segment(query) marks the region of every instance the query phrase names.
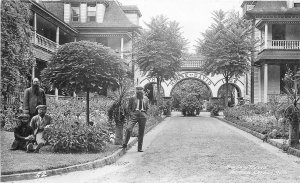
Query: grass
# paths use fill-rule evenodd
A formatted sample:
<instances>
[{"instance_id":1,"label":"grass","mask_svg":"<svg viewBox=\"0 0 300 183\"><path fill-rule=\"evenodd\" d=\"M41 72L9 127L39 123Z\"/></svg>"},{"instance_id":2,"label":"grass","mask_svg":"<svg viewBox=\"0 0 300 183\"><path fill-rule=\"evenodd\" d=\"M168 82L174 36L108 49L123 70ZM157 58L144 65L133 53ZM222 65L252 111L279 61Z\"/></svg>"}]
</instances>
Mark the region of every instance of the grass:
<instances>
[{"instance_id":1,"label":"grass","mask_svg":"<svg viewBox=\"0 0 300 183\"><path fill-rule=\"evenodd\" d=\"M110 155L114 153L119 147L119 145L111 145L113 144L108 145L104 152L100 153L90 153L72 154L52 153L47 150L47 147L42 147L39 153L27 153L21 150L13 151L9 150L12 143L14 139L14 135L13 132L1 131L1 174L6 175L16 173L22 173L27 172L48 170L49 169L65 167L78 164L89 162L97 159L101 159ZM155 119L151 119L147 121L146 125L146 129L147 129L157 124L162 121L162 117L156 117Z\"/></svg>"}]
</instances>

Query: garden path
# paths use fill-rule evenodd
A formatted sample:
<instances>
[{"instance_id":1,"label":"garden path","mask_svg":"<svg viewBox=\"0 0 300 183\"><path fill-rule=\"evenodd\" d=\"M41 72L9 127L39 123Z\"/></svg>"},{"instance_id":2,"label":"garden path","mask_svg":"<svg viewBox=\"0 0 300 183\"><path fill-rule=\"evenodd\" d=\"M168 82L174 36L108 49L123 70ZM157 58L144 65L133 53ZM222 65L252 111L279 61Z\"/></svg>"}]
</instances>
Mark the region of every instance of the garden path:
<instances>
[{"instance_id":1,"label":"garden path","mask_svg":"<svg viewBox=\"0 0 300 183\"><path fill-rule=\"evenodd\" d=\"M114 164L93 170L78 172L73 172L68 174L44 178L36 180L29 180L23 182L80 182L93 183L106 182L110 183L153 182L218 182L226 183L241 182L283 182L287 183L300 182L300 159L282 152L278 149L249 134L216 119L209 117L208 113L202 113L197 117L182 117L177 113L160 124L146 135L144 139L144 153L138 153L135 146Z\"/></svg>"}]
</instances>

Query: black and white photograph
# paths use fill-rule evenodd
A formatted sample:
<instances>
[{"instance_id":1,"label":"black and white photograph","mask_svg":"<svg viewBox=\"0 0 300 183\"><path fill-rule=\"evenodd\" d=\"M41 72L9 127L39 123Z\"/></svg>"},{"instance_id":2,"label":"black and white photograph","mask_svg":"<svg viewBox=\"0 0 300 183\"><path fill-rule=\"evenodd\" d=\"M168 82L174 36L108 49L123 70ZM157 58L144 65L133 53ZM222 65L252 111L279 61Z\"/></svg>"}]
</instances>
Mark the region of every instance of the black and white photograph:
<instances>
[{"instance_id":1,"label":"black and white photograph","mask_svg":"<svg viewBox=\"0 0 300 183\"><path fill-rule=\"evenodd\" d=\"M12 183L300 183L300 0L79 0L1 0L1 27L0 98L1 182Z\"/></svg>"}]
</instances>

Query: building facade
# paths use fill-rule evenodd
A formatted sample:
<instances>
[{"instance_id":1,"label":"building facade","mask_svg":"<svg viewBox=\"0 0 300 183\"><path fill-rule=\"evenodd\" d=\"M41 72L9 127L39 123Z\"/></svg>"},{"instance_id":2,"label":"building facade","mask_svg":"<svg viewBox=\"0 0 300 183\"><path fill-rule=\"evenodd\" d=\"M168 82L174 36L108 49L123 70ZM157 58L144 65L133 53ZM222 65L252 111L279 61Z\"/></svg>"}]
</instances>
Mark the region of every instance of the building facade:
<instances>
[{"instance_id":1,"label":"building facade","mask_svg":"<svg viewBox=\"0 0 300 183\"><path fill-rule=\"evenodd\" d=\"M292 1L244 1L242 5L244 17L251 20L255 26L253 33L256 40L258 41L254 58L254 103L262 102L266 103L275 96L281 96L278 98L286 98L284 92L284 85L282 81L283 78L288 69L296 71L300 68L300 0L296 0Z\"/></svg>"},{"instance_id":2,"label":"building facade","mask_svg":"<svg viewBox=\"0 0 300 183\"><path fill-rule=\"evenodd\" d=\"M39 76L41 70L46 67L46 63L57 48L61 45L69 42L85 40L100 43L114 50L120 57L122 59L130 65L132 58L133 36L140 30L139 21L141 14L137 6L124 6L116 1L98 0L40 0L38 1L29 1L32 5L33 17L31 23L34 31L33 34L33 40L35 47L34 51L37 62L35 69L33 69L33 77Z\"/></svg>"}]
</instances>

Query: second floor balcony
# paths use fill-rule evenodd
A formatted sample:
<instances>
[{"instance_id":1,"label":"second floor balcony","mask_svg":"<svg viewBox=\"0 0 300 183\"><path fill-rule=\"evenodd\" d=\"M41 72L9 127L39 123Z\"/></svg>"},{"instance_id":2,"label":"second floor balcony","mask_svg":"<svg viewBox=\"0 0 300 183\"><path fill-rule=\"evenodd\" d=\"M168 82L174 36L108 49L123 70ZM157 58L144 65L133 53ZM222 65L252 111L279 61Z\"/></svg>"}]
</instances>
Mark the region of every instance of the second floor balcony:
<instances>
[{"instance_id":1,"label":"second floor balcony","mask_svg":"<svg viewBox=\"0 0 300 183\"><path fill-rule=\"evenodd\" d=\"M198 70L204 63L205 62L201 59L188 59L183 61L182 60L181 70Z\"/></svg>"},{"instance_id":2,"label":"second floor balcony","mask_svg":"<svg viewBox=\"0 0 300 183\"><path fill-rule=\"evenodd\" d=\"M59 46L59 44L54 42L47 38L39 34L34 32L35 31L32 31L32 35L31 40L33 44L46 50L50 52L55 52L56 50Z\"/></svg>"},{"instance_id":3,"label":"second floor balcony","mask_svg":"<svg viewBox=\"0 0 300 183\"><path fill-rule=\"evenodd\" d=\"M259 51L261 51L265 49L269 49L286 50L300 50L300 40L268 40L266 45L265 42L263 42L260 44Z\"/></svg>"}]
</instances>

